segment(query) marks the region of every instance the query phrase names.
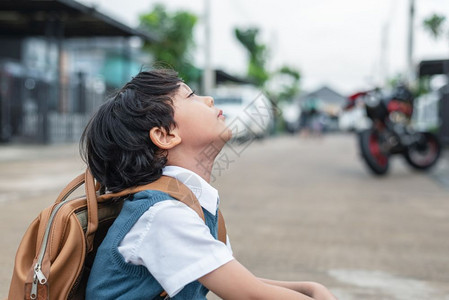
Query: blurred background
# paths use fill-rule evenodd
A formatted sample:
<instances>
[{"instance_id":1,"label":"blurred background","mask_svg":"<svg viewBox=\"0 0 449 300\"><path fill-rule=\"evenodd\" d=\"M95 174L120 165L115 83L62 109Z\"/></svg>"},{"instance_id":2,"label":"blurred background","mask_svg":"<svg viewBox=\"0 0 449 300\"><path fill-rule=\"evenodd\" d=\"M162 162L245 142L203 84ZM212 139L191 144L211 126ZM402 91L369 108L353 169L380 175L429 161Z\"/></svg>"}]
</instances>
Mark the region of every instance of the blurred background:
<instances>
[{"instance_id":1,"label":"blurred background","mask_svg":"<svg viewBox=\"0 0 449 300\"><path fill-rule=\"evenodd\" d=\"M77 143L87 122L98 106L143 68L172 67L199 94L213 95L217 106L222 108L234 137L215 161L213 181L228 201L222 201L231 229L235 254L259 276L296 280L318 280L333 288L341 299L449 299L449 239L449 58L449 6L446 0L309 1L201 0L194 1L112 0L0 0L0 180L1 230L8 245L2 259L0 295L6 294L15 250L27 225L61 187L85 167L77 155ZM393 134L366 136L366 132L378 132L380 124L372 112L379 108L385 109L385 125ZM419 141L422 132L436 140L427 144ZM402 154L406 160L390 159L391 154ZM280 196L283 201L272 204Z\"/></svg>"}]
</instances>

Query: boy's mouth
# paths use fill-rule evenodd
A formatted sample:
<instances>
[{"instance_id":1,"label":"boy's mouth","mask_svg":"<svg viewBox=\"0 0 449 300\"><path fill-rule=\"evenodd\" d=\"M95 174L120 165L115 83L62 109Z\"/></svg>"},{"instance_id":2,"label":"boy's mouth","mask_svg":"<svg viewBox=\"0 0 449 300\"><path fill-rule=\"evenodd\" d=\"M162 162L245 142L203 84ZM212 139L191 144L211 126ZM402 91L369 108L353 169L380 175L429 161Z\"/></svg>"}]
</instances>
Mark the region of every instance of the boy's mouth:
<instances>
[{"instance_id":1,"label":"boy's mouth","mask_svg":"<svg viewBox=\"0 0 449 300\"><path fill-rule=\"evenodd\" d=\"M223 115L223 111L221 110L220 109L217 117L223 117L221 116L225 117Z\"/></svg>"}]
</instances>

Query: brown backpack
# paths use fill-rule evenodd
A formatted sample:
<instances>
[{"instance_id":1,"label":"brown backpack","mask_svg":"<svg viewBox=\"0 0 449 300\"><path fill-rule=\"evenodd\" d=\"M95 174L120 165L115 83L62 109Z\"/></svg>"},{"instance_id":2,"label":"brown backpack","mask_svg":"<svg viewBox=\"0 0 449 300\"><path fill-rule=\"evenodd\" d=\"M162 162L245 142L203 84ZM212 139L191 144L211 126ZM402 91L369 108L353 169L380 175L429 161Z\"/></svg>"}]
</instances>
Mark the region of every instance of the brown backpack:
<instances>
[{"instance_id":1,"label":"brown backpack","mask_svg":"<svg viewBox=\"0 0 449 300\"><path fill-rule=\"evenodd\" d=\"M123 204L123 197L144 190L156 190L163 191L192 208L204 221L204 214L198 201L190 189L174 178L163 176L155 182L142 186L127 189L118 193L108 193L100 195L99 188L88 168L85 173L80 175L71 181L62 191L53 205L43 210L28 228L17 250L8 299L84 299L85 288L92 264L98 247L104 238L109 228L119 213ZM226 243L226 230L223 218L219 211L219 240ZM85 196L72 199L68 198L81 184L85 184Z\"/></svg>"}]
</instances>

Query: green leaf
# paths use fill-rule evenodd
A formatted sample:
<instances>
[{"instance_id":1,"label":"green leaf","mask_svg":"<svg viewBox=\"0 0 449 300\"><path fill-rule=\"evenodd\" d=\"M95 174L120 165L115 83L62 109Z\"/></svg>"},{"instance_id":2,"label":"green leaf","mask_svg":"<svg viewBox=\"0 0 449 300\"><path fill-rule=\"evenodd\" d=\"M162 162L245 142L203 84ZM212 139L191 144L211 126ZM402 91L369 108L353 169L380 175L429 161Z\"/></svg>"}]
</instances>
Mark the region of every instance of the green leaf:
<instances>
[{"instance_id":1,"label":"green leaf","mask_svg":"<svg viewBox=\"0 0 449 300\"><path fill-rule=\"evenodd\" d=\"M438 39L442 35L444 31L443 26L446 20L446 16L440 15L434 13L434 14L430 16L423 21L423 25L426 30L430 33L433 38Z\"/></svg>"}]
</instances>

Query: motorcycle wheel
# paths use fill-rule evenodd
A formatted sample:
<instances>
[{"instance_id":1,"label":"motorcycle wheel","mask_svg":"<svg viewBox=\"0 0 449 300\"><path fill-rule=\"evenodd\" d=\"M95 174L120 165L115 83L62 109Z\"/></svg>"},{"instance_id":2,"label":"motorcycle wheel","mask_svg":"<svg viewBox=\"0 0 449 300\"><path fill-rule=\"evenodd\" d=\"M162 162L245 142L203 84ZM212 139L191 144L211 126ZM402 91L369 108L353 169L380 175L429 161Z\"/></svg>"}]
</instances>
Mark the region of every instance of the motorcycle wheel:
<instances>
[{"instance_id":1,"label":"motorcycle wheel","mask_svg":"<svg viewBox=\"0 0 449 300\"><path fill-rule=\"evenodd\" d=\"M361 153L364 160L367 165L372 172L377 175L385 175L389 168L389 156L381 151L379 136L377 132L373 130L369 129L363 131L359 133L359 141Z\"/></svg>"},{"instance_id":2,"label":"motorcycle wheel","mask_svg":"<svg viewBox=\"0 0 449 300\"><path fill-rule=\"evenodd\" d=\"M435 165L438 160L440 156L441 149L441 145L438 138L434 134L427 132L418 133L422 135L422 141L414 145L410 146L404 154L406 160L410 166L417 170L426 170L430 168Z\"/></svg>"}]
</instances>

